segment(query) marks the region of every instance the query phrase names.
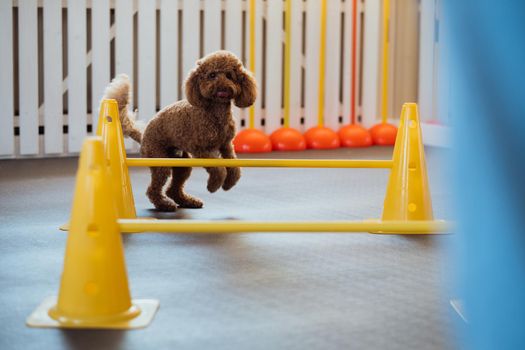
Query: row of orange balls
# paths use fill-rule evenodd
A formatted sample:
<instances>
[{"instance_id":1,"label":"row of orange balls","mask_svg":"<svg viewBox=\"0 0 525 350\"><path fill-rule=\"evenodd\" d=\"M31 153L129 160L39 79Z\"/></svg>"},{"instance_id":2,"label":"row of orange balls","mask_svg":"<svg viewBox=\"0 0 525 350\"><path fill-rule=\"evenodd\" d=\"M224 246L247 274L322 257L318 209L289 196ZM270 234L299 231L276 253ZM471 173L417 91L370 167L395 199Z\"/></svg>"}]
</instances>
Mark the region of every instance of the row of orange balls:
<instances>
[{"instance_id":1,"label":"row of orange balls","mask_svg":"<svg viewBox=\"0 0 525 350\"><path fill-rule=\"evenodd\" d=\"M391 124L385 123L380 123L368 129L356 124L351 124L344 126L337 133L329 128L322 126L311 127L304 135L295 129L288 127L283 127L275 131L269 136L257 129L253 128L248 128L239 132L233 141L236 153L258 153L276 151L301 151L307 149L333 149L341 147L368 147L374 145L394 145L397 133L397 127Z\"/></svg>"}]
</instances>

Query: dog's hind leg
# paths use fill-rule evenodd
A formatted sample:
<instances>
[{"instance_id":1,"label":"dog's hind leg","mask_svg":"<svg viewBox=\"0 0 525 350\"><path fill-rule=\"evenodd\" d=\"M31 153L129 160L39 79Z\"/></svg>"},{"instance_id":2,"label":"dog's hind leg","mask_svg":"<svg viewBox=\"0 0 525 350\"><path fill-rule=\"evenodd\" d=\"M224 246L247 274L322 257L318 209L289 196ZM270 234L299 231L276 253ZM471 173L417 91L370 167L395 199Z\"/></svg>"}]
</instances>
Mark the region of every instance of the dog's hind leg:
<instances>
[{"instance_id":1,"label":"dog's hind leg","mask_svg":"<svg viewBox=\"0 0 525 350\"><path fill-rule=\"evenodd\" d=\"M176 210L176 204L163 193L163 189L171 173L171 167L150 167L151 177L151 181L146 193L147 196L156 209L160 211L172 212ZM141 147L141 155L146 158L157 158L170 157L170 150L159 146L159 142L155 138L150 135L148 137L148 130L147 128Z\"/></svg>"},{"instance_id":2,"label":"dog's hind leg","mask_svg":"<svg viewBox=\"0 0 525 350\"><path fill-rule=\"evenodd\" d=\"M150 167L151 175L151 182L146 194L153 205L160 211L176 211L176 206L174 202L163 194L163 188L169 177L171 170L170 168L160 167Z\"/></svg>"},{"instance_id":3,"label":"dog's hind leg","mask_svg":"<svg viewBox=\"0 0 525 350\"><path fill-rule=\"evenodd\" d=\"M167 196L175 201L180 207L187 208L202 208L203 202L199 199L189 195L184 192L184 184L191 174L193 168L189 167L172 167L172 177L171 182L166 192ZM189 158L188 153L184 152L181 158Z\"/></svg>"}]
</instances>

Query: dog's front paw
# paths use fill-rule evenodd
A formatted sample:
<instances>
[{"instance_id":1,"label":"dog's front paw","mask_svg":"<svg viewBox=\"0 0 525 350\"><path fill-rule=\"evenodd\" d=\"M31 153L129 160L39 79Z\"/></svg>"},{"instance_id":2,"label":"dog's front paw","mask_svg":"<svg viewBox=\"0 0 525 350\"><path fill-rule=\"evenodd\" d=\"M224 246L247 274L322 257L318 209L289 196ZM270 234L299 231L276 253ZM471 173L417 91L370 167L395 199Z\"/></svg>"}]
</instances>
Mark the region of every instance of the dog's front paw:
<instances>
[{"instance_id":1,"label":"dog's front paw","mask_svg":"<svg viewBox=\"0 0 525 350\"><path fill-rule=\"evenodd\" d=\"M175 204L167 200L165 201L154 203L156 210L163 212L175 212L177 208Z\"/></svg>"},{"instance_id":2,"label":"dog's front paw","mask_svg":"<svg viewBox=\"0 0 525 350\"><path fill-rule=\"evenodd\" d=\"M232 168L227 168L227 175L223 185L222 186L223 190L227 191L230 189L237 183L241 176L241 173L240 168L236 167Z\"/></svg>"},{"instance_id":3,"label":"dog's front paw","mask_svg":"<svg viewBox=\"0 0 525 350\"><path fill-rule=\"evenodd\" d=\"M223 167L217 167L210 171L210 175L208 181L207 188L209 192L213 193L217 191L222 186L225 181L227 174L226 169Z\"/></svg>"}]
</instances>

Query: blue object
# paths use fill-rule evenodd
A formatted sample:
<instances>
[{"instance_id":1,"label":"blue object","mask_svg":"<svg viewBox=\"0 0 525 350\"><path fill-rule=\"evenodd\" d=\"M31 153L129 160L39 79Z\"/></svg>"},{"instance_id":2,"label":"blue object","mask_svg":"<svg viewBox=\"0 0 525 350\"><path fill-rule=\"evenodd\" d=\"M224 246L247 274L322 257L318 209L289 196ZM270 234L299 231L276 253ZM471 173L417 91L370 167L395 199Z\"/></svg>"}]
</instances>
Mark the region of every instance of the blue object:
<instances>
[{"instance_id":1,"label":"blue object","mask_svg":"<svg viewBox=\"0 0 525 350\"><path fill-rule=\"evenodd\" d=\"M459 226L458 239L460 243L460 280L468 324L465 328L462 348L475 349L525 349L525 121L525 0L445 0L444 6L450 53L450 93L449 98L450 120L454 127L454 159Z\"/></svg>"}]
</instances>

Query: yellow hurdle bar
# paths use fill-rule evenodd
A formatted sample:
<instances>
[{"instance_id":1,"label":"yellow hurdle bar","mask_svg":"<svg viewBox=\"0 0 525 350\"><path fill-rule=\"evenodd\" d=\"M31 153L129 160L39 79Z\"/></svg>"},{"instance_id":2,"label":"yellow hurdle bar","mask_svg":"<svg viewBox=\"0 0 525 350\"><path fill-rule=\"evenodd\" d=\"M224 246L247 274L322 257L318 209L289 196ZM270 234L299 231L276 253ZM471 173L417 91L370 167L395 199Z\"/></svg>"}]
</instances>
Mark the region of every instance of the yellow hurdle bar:
<instances>
[{"instance_id":1,"label":"yellow hurdle bar","mask_svg":"<svg viewBox=\"0 0 525 350\"><path fill-rule=\"evenodd\" d=\"M193 158L127 158L127 165L130 167L258 167L311 168L392 168L393 164L393 160L356 160L334 159L215 159Z\"/></svg>"},{"instance_id":2,"label":"yellow hurdle bar","mask_svg":"<svg viewBox=\"0 0 525 350\"><path fill-rule=\"evenodd\" d=\"M350 233L364 232L394 234L406 234L447 233L452 229L450 223L442 221L380 221L376 220L364 221L300 221L296 222L286 221L278 222L256 221L233 221L229 220L217 221L173 220L119 219L118 222L121 232L126 233L161 232L186 234L184 233L203 233L210 234L256 232L273 232L304 233L327 232Z\"/></svg>"}]
</instances>

